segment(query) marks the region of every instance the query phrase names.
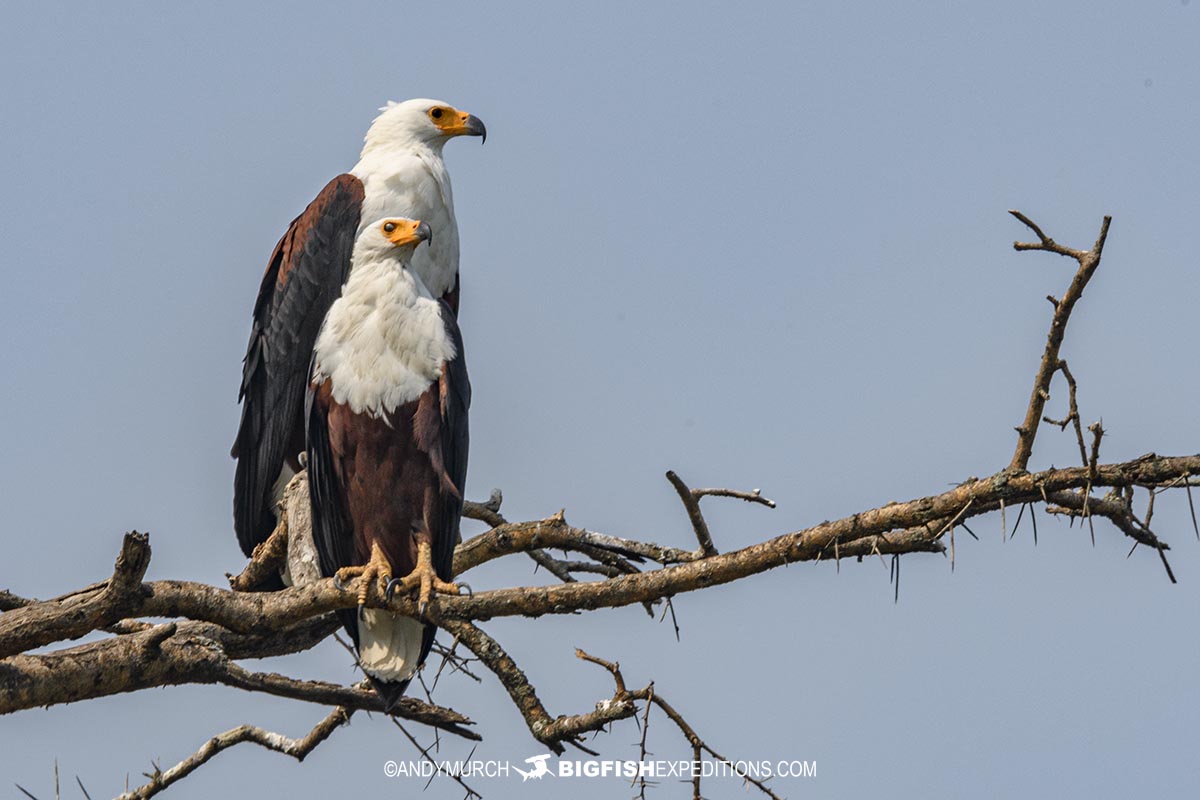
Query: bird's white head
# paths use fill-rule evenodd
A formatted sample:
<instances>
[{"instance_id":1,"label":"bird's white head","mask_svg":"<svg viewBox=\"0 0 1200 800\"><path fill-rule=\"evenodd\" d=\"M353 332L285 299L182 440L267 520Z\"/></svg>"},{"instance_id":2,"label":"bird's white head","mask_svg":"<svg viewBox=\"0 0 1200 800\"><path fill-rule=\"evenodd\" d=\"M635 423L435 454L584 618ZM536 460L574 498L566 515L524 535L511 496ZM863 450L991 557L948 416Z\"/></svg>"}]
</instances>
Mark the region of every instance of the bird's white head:
<instances>
[{"instance_id":1,"label":"bird's white head","mask_svg":"<svg viewBox=\"0 0 1200 800\"><path fill-rule=\"evenodd\" d=\"M398 258L403 264L407 264L417 246L432 239L432 232L430 226L422 221L398 217L381 219L365 228L356 241L354 248L355 259L373 260L377 259Z\"/></svg>"},{"instance_id":2,"label":"bird's white head","mask_svg":"<svg viewBox=\"0 0 1200 800\"><path fill-rule=\"evenodd\" d=\"M409 149L423 146L438 152L450 138L463 135L479 136L486 140L486 128L481 120L442 101L420 98L397 103L389 102L380 112L371 125L365 137L364 155L373 150L394 148Z\"/></svg>"}]
</instances>

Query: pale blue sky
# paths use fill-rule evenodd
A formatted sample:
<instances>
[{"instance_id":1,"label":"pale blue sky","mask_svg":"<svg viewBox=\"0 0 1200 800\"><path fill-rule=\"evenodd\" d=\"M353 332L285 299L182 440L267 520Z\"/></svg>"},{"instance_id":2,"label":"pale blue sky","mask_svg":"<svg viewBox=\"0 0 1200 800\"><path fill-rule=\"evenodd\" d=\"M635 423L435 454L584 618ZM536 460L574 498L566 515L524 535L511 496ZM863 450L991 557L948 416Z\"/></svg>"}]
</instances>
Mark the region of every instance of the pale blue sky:
<instances>
[{"instance_id":1,"label":"pale blue sky","mask_svg":"<svg viewBox=\"0 0 1200 800\"><path fill-rule=\"evenodd\" d=\"M469 496L503 487L510 518L544 516L564 507L573 523L687 547L690 529L662 472L671 467L695 485L762 486L779 510L712 502L708 515L724 550L996 470L1008 462L1055 294L1069 281L1069 261L1010 250L1025 233L1004 211L1020 207L1066 244L1089 246L1105 213L1115 216L1103 265L1077 312L1063 353L1078 379L1085 422L1104 416L1107 460L1198 450L1192 332L1199 282L1193 236L1200 207L1198 5L1166 0L1150 3L690 4L607 3L587 8L466 4L71 4L10 6L0 33L0 225L6 274L0 304L6 514L0 587L45 597L106 576L125 529L152 532L152 575L220 582L241 563L229 520L234 401L254 291L275 238L331 176L351 166L375 108L391 97L438 96L484 118L490 138L448 145L463 243L463 326L475 392ZM984 541L959 537L957 572L940 556L906 557L898 606L880 563L802 565L678 600L682 643L638 609L487 625L532 675L551 714L583 711L611 690L604 673L574 660L573 647L620 660L632 684L651 680L721 752L741 757L816 759L817 778L776 785L785 797L1123 796L1195 793L1200 552L1181 496L1161 500L1156 515L1181 583L1170 587L1156 558L1100 524L1094 550L1085 533L1042 516L1036 551L1028 529L1001 545L998 518L972 525ZM322 716L321 709L209 687L185 686L0 718L0 777L50 797L54 759L100 798L158 761L172 765L216 732L247 722L299 736ZM303 798L344 788L411 797L421 784L383 778L382 762L416 754L387 721L359 716L302 764L247 746L224 754L169 795L191 799L279 790ZM486 739L476 756L519 760L540 751L497 683L444 682L438 699L474 717ZM345 652L332 643L271 668L343 681L355 679ZM471 581L478 589L543 579L517 559ZM1044 431L1033 465L1072 463L1073 439ZM650 748L661 757L686 757L682 739L663 721L652 723ZM610 758L631 756L639 734L631 723L594 742ZM621 784L577 780L569 791L581 798L626 796ZM709 784L712 798L745 796L734 781ZM561 786L523 785L526 797L559 797ZM456 799L459 788L442 780L423 796ZM481 781L485 796L511 795L514 784ZM686 797L686 787L661 786L657 797ZM443 738L449 758L471 749Z\"/></svg>"}]
</instances>

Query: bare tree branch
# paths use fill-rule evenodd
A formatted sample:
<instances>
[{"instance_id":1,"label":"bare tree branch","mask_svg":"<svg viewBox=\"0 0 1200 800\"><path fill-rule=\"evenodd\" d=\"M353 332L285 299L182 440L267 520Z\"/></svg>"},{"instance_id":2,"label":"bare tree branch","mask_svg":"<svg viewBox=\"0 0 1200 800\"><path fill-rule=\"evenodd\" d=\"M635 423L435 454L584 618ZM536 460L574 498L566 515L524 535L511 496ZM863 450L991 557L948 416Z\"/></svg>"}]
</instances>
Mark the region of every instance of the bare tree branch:
<instances>
[{"instance_id":1,"label":"bare tree branch","mask_svg":"<svg viewBox=\"0 0 1200 800\"><path fill-rule=\"evenodd\" d=\"M319 617L268 635L237 634L208 623L183 621L158 625L146 630L43 655L18 655L0 661L0 714L167 685L217 683L323 705L342 705L350 709L383 712L383 706L376 693L365 687L348 688L317 681L301 681L274 674L249 672L235 663L233 659L270 657L307 650L331 634L337 623L332 617ZM453 710L430 705L405 697L393 712L395 716L421 722L469 739L480 738L468 728L472 721Z\"/></svg>"},{"instance_id":2,"label":"bare tree branch","mask_svg":"<svg viewBox=\"0 0 1200 800\"><path fill-rule=\"evenodd\" d=\"M744 491L725 488L704 488L691 490L693 495L698 498L708 496L733 498L765 506L772 509L776 508L776 503L770 499L762 496L760 488L749 491Z\"/></svg>"},{"instance_id":3,"label":"bare tree branch","mask_svg":"<svg viewBox=\"0 0 1200 800\"><path fill-rule=\"evenodd\" d=\"M224 750L245 742L253 743L269 750L287 755L301 761L318 745L329 737L335 729L348 721L354 710L337 707L301 739L294 739L250 725L243 725L212 737L192 755L163 772L156 765L152 773L147 773L150 781L135 790L121 794L116 800L145 800L154 796L190 774Z\"/></svg>"},{"instance_id":4,"label":"bare tree branch","mask_svg":"<svg viewBox=\"0 0 1200 800\"><path fill-rule=\"evenodd\" d=\"M77 638L116 622L126 615L126 609L136 606L139 600L141 582L149 565L150 551L148 535L134 531L126 535L115 565L112 578L95 589L41 603L31 603L0 617L0 657L22 652L51 642Z\"/></svg>"}]
</instances>

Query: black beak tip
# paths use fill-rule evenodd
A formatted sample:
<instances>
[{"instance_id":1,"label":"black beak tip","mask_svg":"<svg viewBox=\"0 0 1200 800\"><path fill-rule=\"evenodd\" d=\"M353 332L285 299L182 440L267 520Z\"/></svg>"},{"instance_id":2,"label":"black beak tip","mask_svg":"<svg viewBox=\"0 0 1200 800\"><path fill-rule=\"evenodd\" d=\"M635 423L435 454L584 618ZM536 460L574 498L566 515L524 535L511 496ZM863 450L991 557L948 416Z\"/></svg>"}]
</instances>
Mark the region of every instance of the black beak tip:
<instances>
[{"instance_id":1,"label":"black beak tip","mask_svg":"<svg viewBox=\"0 0 1200 800\"><path fill-rule=\"evenodd\" d=\"M431 228L426 222L422 221L417 225L416 234L419 240L431 243L433 234Z\"/></svg>"},{"instance_id":2,"label":"black beak tip","mask_svg":"<svg viewBox=\"0 0 1200 800\"><path fill-rule=\"evenodd\" d=\"M483 122L477 117L470 115L467 120L466 127L470 135L481 136L481 144L486 142L487 130Z\"/></svg>"}]
</instances>

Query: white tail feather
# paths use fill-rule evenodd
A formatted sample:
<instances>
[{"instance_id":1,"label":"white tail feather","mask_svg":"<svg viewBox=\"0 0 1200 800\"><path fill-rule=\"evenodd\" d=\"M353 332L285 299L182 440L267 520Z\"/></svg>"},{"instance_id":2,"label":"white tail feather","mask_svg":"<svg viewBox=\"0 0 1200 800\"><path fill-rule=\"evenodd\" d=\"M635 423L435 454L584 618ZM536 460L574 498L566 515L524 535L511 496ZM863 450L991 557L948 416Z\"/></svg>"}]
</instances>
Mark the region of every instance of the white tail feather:
<instances>
[{"instance_id":1,"label":"white tail feather","mask_svg":"<svg viewBox=\"0 0 1200 800\"><path fill-rule=\"evenodd\" d=\"M410 680L416 672L425 625L413 618L393 615L387 611L376 609L364 609L358 623L360 663L369 676L385 682L398 682Z\"/></svg>"}]
</instances>

